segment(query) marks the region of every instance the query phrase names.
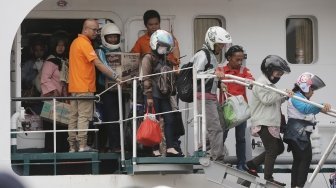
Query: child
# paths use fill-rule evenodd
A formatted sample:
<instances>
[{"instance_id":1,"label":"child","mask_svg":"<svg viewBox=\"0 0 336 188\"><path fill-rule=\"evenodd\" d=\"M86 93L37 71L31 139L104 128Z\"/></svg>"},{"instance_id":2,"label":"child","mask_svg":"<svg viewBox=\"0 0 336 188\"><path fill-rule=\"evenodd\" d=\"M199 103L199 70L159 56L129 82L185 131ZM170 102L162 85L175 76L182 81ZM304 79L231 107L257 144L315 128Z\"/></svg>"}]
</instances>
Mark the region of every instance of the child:
<instances>
[{"instance_id":1,"label":"child","mask_svg":"<svg viewBox=\"0 0 336 188\"><path fill-rule=\"evenodd\" d=\"M330 104L325 103L323 108L321 109L315 106L299 100L292 98L288 102L287 112L288 114L288 121L287 126L284 133L284 139L286 143L288 143L289 150L291 150L293 155L293 160L291 178L291 187L304 187L305 182L306 182L310 164L312 159L312 150L310 138L313 129L316 124L315 115L321 111L324 112L328 112L331 108ZM306 73L301 74L294 86L293 91L295 96L309 100L312 96L315 91L325 86L324 82L317 76L308 72L304 72Z\"/></svg>"}]
</instances>

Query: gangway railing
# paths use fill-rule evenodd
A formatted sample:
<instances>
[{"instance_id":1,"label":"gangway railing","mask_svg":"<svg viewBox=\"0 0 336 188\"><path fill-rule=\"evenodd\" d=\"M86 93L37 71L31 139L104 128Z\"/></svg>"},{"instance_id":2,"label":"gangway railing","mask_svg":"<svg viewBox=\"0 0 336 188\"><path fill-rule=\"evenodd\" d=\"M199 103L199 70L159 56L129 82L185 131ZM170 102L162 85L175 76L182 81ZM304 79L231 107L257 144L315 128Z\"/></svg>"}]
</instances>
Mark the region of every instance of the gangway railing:
<instances>
[{"instance_id":1,"label":"gangway railing","mask_svg":"<svg viewBox=\"0 0 336 188\"><path fill-rule=\"evenodd\" d=\"M227 79L232 79L230 80L223 80L224 84L226 82L234 82L245 86L250 87L253 85L267 89L278 93L285 96L294 98L303 102L308 103L315 106L319 108L323 108L324 106L318 103L302 98L295 96L291 96L285 91L271 87L267 85L248 79L239 77L237 76L226 74L225 77ZM329 144L326 149L318 163L318 164L313 173L306 183L304 187L307 188L311 187L312 183L321 169L323 165L332 151L334 146L336 145L336 133L335 133ZM330 111L325 113L327 115L334 117L336 117L336 110L334 109L330 109Z\"/></svg>"}]
</instances>

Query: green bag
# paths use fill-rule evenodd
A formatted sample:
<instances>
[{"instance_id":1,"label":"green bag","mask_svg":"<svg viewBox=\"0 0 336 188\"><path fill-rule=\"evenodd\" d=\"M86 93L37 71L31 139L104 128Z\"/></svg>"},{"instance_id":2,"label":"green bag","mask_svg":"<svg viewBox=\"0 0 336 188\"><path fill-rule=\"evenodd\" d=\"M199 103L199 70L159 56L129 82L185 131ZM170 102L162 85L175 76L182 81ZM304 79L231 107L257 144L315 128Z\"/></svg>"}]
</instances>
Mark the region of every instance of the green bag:
<instances>
[{"instance_id":1,"label":"green bag","mask_svg":"<svg viewBox=\"0 0 336 188\"><path fill-rule=\"evenodd\" d=\"M225 122L226 128L226 129L230 129L241 124L249 119L251 115L249 107L247 103L242 95L240 95L236 96L226 97L226 99L223 106L223 114Z\"/></svg>"}]
</instances>

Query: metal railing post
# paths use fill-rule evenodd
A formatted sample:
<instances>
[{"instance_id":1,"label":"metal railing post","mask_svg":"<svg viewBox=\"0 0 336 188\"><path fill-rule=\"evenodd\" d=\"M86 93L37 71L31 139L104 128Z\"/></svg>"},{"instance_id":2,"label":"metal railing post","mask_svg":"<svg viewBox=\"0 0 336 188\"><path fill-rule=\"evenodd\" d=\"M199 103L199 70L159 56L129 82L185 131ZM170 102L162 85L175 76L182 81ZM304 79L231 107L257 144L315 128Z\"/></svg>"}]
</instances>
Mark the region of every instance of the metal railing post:
<instances>
[{"instance_id":1,"label":"metal railing post","mask_svg":"<svg viewBox=\"0 0 336 188\"><path fill-rule=\"evenodd\" d=\"M133 129L133 140L132 138L133 144L132 142L133 148L133 158L136 158L137 154L137 147L136 138L137 118L136 120L137 116L137 81L135 78L133 81L133 117L132 121ZM135 160L133 160L133 164L136 164Z\"/></svg>"},{"instance_id":2,"label":"metal railing post","mask_svg":"<svg viewBox=\"0 0 336 188\"><path fill-rule=\"evenodd\" d=\"M124 142L124 138L123 129L124 131L123 122L123 107L122 103L123 105L122 96L122 87L119 83L118 85L118 94L119 110L119 117L120 133L120 141L121 151L121 155L122 167L124 167L123 161L125 161L125 155Z\"/></svg>"}]
</instances>

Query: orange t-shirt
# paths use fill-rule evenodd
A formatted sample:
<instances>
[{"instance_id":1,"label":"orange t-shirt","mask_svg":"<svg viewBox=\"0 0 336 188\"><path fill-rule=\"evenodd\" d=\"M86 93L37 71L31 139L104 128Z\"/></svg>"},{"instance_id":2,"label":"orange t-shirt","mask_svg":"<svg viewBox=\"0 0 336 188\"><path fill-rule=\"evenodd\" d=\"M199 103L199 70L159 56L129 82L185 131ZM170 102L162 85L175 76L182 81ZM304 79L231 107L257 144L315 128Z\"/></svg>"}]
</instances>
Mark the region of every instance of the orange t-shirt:
<instances>
[{"instance_id":1,"label":"orange t-shirt","mask_svg":"<svg viewBox=\"0 0 336 188\"><path fill-rule=\"evenodd\" d=\"M96 85L95 81L96 79L96 75L95 66L92 61L98 58L93 47L89 38L84 35L79 34L77 38L73 41L70 47L69 58L69 93L75 93L92 92L92 93L96 91Z\"/></svg>"},{"instance_id":2,"label":"orange t-shirt","mask_svg":"<svg viewBox=\"0 0 336 188\"><path fill-rule=\"evenodd\" d=\"M152 50L150 46L150 36L148 32L147 32L137 40L134 46L131 51L133 53L140 53L141 58L144 55L152 52ZM175 66L177 63L177 58L175 57L174 56L172 52L168 54L167 59L173 63ZM174 37L175 48L178 47L178 43L176 39Z\"/></svg>"}]
</instances>

